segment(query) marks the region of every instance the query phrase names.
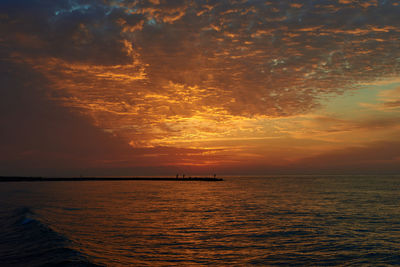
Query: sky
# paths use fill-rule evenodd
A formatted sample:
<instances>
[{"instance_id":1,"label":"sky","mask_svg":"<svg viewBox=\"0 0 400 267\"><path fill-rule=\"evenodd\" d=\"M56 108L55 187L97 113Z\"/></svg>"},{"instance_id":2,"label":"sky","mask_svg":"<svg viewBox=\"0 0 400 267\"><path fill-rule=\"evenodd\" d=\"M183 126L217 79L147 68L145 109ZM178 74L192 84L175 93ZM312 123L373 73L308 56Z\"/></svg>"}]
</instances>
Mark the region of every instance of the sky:
<instances>
[{"instance_id":1,"label":"sky","mask_svg":"<svg viewBox=\"0 0 400 267\"><path fill-rule=\"evenodd\" d=\"M0 8L0 175L65 176L115 176L195 174L248 174L257 175L283 173L331 174L400 173L400 2L388 0L214 0L126 0L1 0Z\"/></svg>"}]
</instances>

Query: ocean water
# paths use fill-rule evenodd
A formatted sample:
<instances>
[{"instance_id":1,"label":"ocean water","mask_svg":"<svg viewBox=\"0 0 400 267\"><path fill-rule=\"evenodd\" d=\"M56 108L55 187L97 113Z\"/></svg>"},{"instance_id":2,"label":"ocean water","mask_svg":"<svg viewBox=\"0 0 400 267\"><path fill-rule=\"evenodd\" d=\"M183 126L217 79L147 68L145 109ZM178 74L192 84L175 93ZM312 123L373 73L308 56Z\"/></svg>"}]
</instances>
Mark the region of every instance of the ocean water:
<instances>
[{"instance_id":1,"label":"ocean water","mask_svg":"<svg viewBox=\"0 0 400 267\"><path fill-rule=\"evenodd\" d=\"M0 183L0 266L202 266L297 265L301 266L340 265L362 265L381 266L400 265L400 176L283 176L226 178L223 182L122 181L84 182L22 182Z\"/></svg>"}]
</instances>

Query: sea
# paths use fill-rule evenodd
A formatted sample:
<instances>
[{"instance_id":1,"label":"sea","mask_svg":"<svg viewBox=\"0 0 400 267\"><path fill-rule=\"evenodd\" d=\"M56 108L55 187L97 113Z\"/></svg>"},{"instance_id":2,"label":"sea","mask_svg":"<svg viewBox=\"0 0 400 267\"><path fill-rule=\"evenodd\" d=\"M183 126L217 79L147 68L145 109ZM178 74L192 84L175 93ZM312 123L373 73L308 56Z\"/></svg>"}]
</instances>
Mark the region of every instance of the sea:
<instances>
[{"instance_id":1,"label":"sea","mask_svg":"<svg viewBox=\"0 0 400 267\"><path fill-rule=\"evenodd\" d=\"M129 181L29 182L10 182L0 183L0 266L230 266L366 266L400 266L400 175L289 175L257 177L225 177L223 182Z\"/></svg>"}]
</instances>

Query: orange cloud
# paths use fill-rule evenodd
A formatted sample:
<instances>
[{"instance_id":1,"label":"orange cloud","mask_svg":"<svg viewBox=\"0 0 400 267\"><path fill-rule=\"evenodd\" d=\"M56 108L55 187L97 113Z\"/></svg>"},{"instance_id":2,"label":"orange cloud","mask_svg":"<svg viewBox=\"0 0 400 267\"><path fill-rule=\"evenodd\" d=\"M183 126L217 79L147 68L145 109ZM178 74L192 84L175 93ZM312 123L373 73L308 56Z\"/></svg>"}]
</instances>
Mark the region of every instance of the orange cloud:
<instances>
[{"instance_id":1,"label":"orange cloud","mask_svg":"<svg viewBox=\"0 0 400 267\"><path fill-rule=\"evenodd\" d=\"M362 84L371 83L383 77L398 75L400 52L396 41L399 37L398 11L396 6L377 5L377 1L332 1L312 5L290 1L250 2L234 1L229 4L192 1L102 1L101 3L89 1L84 6L66 0L63 5L54 3L45 9L38 7L34 13L27 9L10 9L8 16L0 16L5 34L1 39L7 61L25 66L39 74L45 81L45 97L59 107L80 115L93 127L105 135L120 140L125 146L119 148L124 156L113 155L116 159L101 157L90 162L128 166L132 159L151 165L159 161L162 166L195 164L199 166L224 164L228 166L240 163L244 159L262 162L287 163L308 154L330 149L347 132L355 132L364 138L376 139L385 135L383 127L395 131L398 119L385 117L379 122L373 116L358 123L351 119L317 114L323 107L322 99L359 89ZM379 105L381 109L394 110L398 108L397 91L382 93ZM311 140L317 143L310 148L304 148L299 142L290 144L299 149L291 153L289 143L285 138ZM267 142L271 147L273 141L278 143L271 154L265 146ZM381 133L366 135L367 128ZM352 145L355 139L347 138L347 145ZM273 159L276 153L282 160ZM124 150L138 152L133 155ZM138 160L141 154L146 160Z\"/></svg>"}]
</instances>

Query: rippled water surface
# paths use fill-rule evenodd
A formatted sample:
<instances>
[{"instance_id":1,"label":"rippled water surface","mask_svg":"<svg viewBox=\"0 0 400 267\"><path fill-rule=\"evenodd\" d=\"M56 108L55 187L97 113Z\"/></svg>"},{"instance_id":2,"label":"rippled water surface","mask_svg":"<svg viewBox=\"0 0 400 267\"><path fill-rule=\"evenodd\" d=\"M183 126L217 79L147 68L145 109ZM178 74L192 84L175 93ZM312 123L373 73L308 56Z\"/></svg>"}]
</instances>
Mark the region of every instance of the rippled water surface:
<instances>
[{"instance_id":1,"label":"rippled water surface","mask_svg":"<svg viewBox=\"0 0 400 267\"><path fill-rule=\"evenodd\" d=\"M44 265L85 266L91 265L110 266L122 266L131 265L142 266L235 265L356 265L400 265L400 176L273 176L253 178L227 178L222 182L127 181L81 182L17 182L0 184L0 258L3 266L39 266Z\"/></svg>"}]
</instances>

